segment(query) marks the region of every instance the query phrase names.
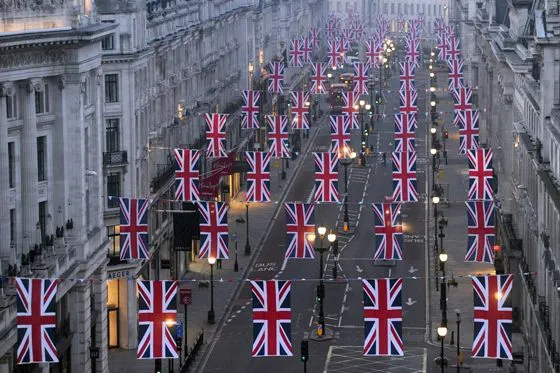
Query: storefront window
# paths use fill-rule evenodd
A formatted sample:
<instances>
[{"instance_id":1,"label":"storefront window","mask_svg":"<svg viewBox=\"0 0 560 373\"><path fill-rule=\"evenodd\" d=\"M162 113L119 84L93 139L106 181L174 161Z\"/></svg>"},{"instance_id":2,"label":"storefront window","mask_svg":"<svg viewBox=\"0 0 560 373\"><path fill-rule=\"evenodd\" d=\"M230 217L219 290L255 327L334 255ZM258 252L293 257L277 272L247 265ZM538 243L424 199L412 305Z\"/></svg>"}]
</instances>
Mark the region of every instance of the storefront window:
<instances>
[{"instance_id":1,"label":"storefront window","mask_svg":"<svg viewBox=\"0 0 560 373\"><path fill-rule=\"evenodd\" d=\"M119 282L118 278L113 280L107 280L107 301L108 323L108 344L109 348L114 348L119 346L119 337L118 333L119 327L119 310L118 306L119 302Z\"/></svg>"},{"instance_id":2,"label":"storefront window","mask_svg":"<svg viewBox=\"0 0 560 373\"><path fill-rule=\"evenodd\" d=\"M113 226L109 226L107 227L109 243L109 250L108 255L110 258L113 257L120 257L120 225L117 225Z\"/></svg>"}]
</instances>

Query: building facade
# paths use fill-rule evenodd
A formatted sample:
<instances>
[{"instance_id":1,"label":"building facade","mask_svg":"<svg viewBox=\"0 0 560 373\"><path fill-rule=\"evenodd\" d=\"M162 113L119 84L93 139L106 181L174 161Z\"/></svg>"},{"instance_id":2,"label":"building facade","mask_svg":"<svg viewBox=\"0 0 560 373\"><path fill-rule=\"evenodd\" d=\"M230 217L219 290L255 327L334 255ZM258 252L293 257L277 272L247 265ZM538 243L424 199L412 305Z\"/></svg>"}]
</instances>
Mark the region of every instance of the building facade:
<instances>
[{"instance_id":1,"label":"building facade","mask_svg":"<svg viewBox=\"0 0 560 373\"><path fill-rule=\"evenodd\" d=\"M398 31L398 24L396 21L398 17L402 17L406 20L413 19L420 17L424 19L423 37L428 37L435 36L434 27L434 21L438 18L443 18L447 24L449 9L449 0L437 0L428 2L419 0L377 0L376 14L382 15L392 20L391 27L392 32Z\"/></svg>"},{"instance_id":2,"label":"building facade","mask_svg":"<svg viewBox=\"0 0 560 373\"><path fill-rule=\"evenodd\" d=\"M477 1L459 0L454 2L452 20L459 29L469 85L475 88L481 112L481 141L494 150L493 166L496 176L497 221L499 250L496 263L496 272L515 274L513 305L514 315L513 332L523 350L513 351L524 358L522 365L527 372L560 372L560 322L556 316L560 310L560 77L560 38L558 32L560 21L558 3L528 0L512 1Z\"/></svg>"}]
</instances>

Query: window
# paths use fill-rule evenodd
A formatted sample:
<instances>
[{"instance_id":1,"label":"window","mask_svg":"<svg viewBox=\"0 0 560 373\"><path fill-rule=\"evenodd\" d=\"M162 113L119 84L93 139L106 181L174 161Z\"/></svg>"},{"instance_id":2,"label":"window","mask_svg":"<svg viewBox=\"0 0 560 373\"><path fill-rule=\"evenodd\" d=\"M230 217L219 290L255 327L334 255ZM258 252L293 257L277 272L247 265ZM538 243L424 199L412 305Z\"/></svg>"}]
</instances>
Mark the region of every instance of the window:
<instances>
[{"instance_id":1,"label":"window","mask_svg":"<svg viewBox=\"0 0 560 373\"><path fill-rule=\"evenodd\" d=\"M9 172L9 188L14 188L15 186L15 142L9 142L8 145L8 150Z\"/></svg>"},{"instance_id":2,"label":"window","mask_svg":"<svg viewBox=\"0 0 560 373\"><path fill-rule=\"evenodd\" d=\"M16 226L16 222L15 209L10 209L10 244L15 244L15 240L16 234L15 230Z\"/></svg>"},{"instance_id":3,"label":"window","mask_svg":"<svg viewBox=\"0 0 560 373\"><path fill-rule=\"evenodd\" d=\"M118 74L105 74L105 102L110 103L118 102L119 100L118 78Z\"/></svg>"},{"instance_id":4,"label":"window","mask_svg":"<svg viewBox=\"0 0 560 373\"><path fill-rule=\"evenodd\" d=\"M119 151L119 119L107 119L106 122L106 152L115 152Z\"/></svg>"},{"instance_id":5,"label":"window","mask_svg":"<svg viewBox=\"0 0 560 373\"><path fill-rule=\"evenodd\" d=\"M18 115L17 114L17 98L14 94L14 96L6 96L7 114L7 119L16 119Z\"/></svg>"},{"instance_id":6,"label":"window","mask_svg":"<svg viewBox=\"0 0 560 373\"><path fill-rule=\"evenodd\" d=\"M44 201L43 202L39 202L39 224L41 232L41 243L45 243L46 231L46 223L48 211L47 213L47 203L48 202Z\"/></svg>"},{"instance_id":7,"label":"window","mask_svg":"<svg viewBox=\"0 0 560 373\"><path fill-rule=\"evenodd\" d=\"M109 244L109 249L108 256L111 257L120 257L120 248L121 250L120 241L120 225L117 225L113 226L108 226L107 228Z\"/></svg>"},{"instance_id":8,"label":"window","mask_svg":"<svg viewBox=\"0 0 560 373\"><path fill-rule=\"evenodd\" d=\"M395 13L395 4L393 3L391 3L391 15L394 15Z\"/></svg>"},{"instance_id":9,"label":"window","mask_svg":"<svg viewBox=\"0 0 560 373\"><path fill-rule=\"evenodd\" d=\"M38 181L46 181L46 150L47 145L46 136L41 136L37 138L37 145L38 177Z\"/></svg>"},{"instance_id":10,"label":"window","mask_svg":"<svg viewBox=\"0 0 560 373\"><path fill-rule=\"evenodd\" d=\"M118 198L114 197L120 197L121 188L120 173L110 173L107 177L107 196L112 197L108 199L108 208L118 208Z\"/></svg>"},{"instance_id":11,"label":"window","mask_svg":"<svg viewBox=\"0 0 560 373\"><path fill-rule=\"evenodd\" d=\"M36 91L35 94L35 106L36 114L41 114L48 113L50 112L49 101L49 85L45 84L42 91Z\"/></svg>"},{"instance_id":12,"label":"window","mask_svg":"<svg viewBox=\"0 0 560 373\"><path fill-rule=\"evenodd\" d=\"M113 50L114 48L114 34L111 34L102 39L101 45L102 47L102 50Z\"/></svg>"}]
</instances>

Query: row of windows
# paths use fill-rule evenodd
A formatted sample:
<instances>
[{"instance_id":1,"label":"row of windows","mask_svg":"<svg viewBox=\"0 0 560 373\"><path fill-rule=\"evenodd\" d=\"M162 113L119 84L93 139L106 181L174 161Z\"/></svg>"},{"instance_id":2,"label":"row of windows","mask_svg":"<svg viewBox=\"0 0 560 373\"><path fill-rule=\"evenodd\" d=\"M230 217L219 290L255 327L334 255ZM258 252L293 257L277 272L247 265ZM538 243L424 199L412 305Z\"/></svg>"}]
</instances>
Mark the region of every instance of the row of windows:
<instances>
[{"instance_id":1,"label":"row of windows","mask_svg":"<svg viewBox=\"0 0 560 373\"><path fill-rule=\"evenodd\" d=\"M50 104L49 85L45 83L43 91L39 92L35 92L35 110L36 114L45 114L50 113ZM18 105L17 94L6 97L6 107L7 119L18 119Z\"/></svg>"},{"instance_id":2,"label":"row of windows","mask_svg":"<svg viewBox=\"0 0 560 373\"><path fill-rule=\"evenodd\" d=\"M43 181L47 180L47 140L46 136L37 137L37 171L38 181ZM16 165L15 146L15 142L8 142L8 151L9 173L8 177L9 181L9 188L15 188L15 175Z\"/></svg>"},{"instance_id":3,"label":"row of windows","mask_svg":"<svg viewBox=\"0 0 560 373\"><path fill-rule=\"evenodd\" d=\"M39 221L40 237L32 237L28 238L30 242L24 242L21 244L25 245L38 243L45 243L45 239L48 234L52 234L55 232L47 232L47 220L49 215L48 210L48 206L46 201L42 201L38 203ZM16 241L16 228L17 222L16 213L16 209L10 209L10 243L15 245ZM40 240L40 242L35 241Z\"/></svg>"},{"instance_id":4,"label":"row of windows","mask_svg":"<svg viewBox=\"0 0 560 373\"><path fill-rule=\"evenodd\" d=\"M402 15L400 14L409 15L415 15L424 14L430 16L443 16L443 12L444 8L440 3L439 5L433 4L428 4L427 8L425 3L419 4L421 3L416 3L416 12L414 12L415 4L404 4L398 3L396 7L394 2L390 4L390 14L389 11L389 4L384 2L384 13L392 15Z\"/></svg>"}]
</instances>

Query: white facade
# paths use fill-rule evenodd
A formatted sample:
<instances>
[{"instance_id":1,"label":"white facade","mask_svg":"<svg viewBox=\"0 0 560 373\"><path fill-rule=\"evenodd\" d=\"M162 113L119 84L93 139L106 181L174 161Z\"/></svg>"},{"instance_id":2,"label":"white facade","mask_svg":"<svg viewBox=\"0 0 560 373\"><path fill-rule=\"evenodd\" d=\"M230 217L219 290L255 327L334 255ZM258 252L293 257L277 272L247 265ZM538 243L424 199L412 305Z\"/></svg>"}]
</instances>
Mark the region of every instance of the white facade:
<instances>
[{"instance_id":1,"label":"white facade","mask_svg":"<svg viewBox=\"0 0 560 373\"><path fill-rule=\"evenodd\" d=\"M523 351L513 351L523 354L525 371L556 372L560 371L560 322L557 316L560 311L560 77L560 38L557 32L560 21L557 2L544 2L524 0L508 2L489 1L478 3L467 0L458 0L453 6L453 20L459 27L463 52L465 57L469 84L477 89L479 106L486 108L481 111L481 141L494 149L493 165L498 181L498 243L503 247L495 268L514 275L514 337L522 340Z\"/></svg>"},{"instance_id":2,"label":"white facade","mask_svg":"<svg viewBox=\"0 0 560 373\"><path fill-rule=\"evenodd\" d=\"M425 21L423 31L423 36L435 38L434 25L434 21L439 18L443 18L447 23L449 11L449 0L443 0L425 1L423 0L377 0L377 13L393 20L392 25L392 31L398 31L396 19L401 16L406 20L422 17Z\"/></svg>"},{"instance_id":3,"label":"white facade","mask_svg":"<svg viewBox=\"0 0 560 373\"><path fill-rule=\"evenodd\" d=\"M328 7L330 13L334 13L338 18L345 19L349 13L353 13L358 15L362 20L366 26L371 24L377 14L377 7L376 3L381 0L329 0Z\"/></svg>"}]
</instances>

